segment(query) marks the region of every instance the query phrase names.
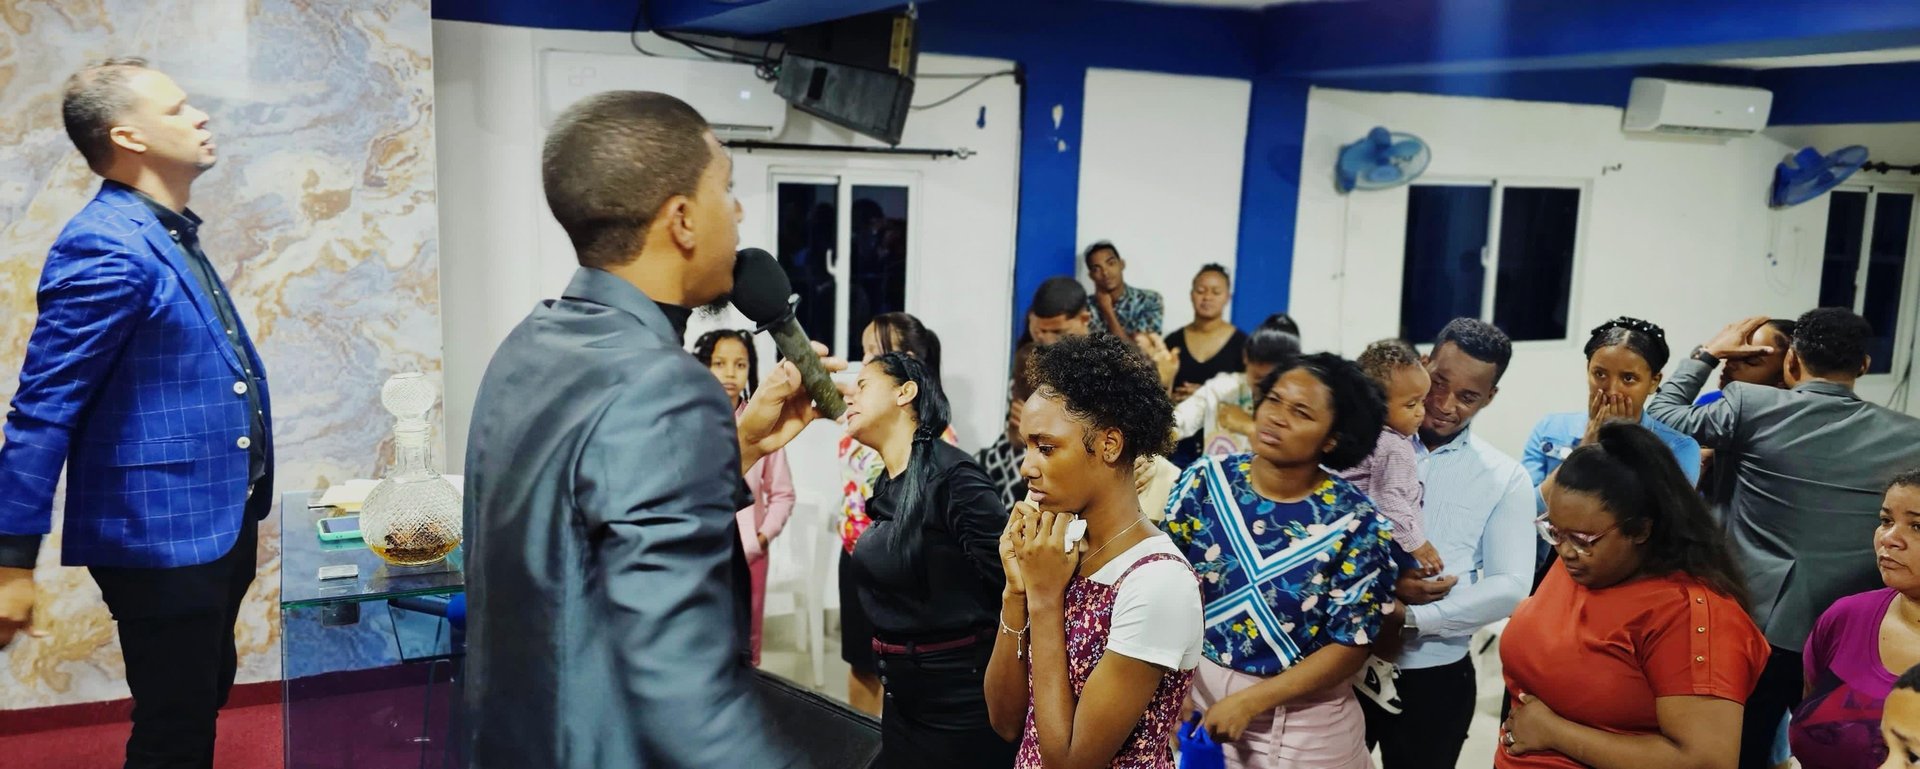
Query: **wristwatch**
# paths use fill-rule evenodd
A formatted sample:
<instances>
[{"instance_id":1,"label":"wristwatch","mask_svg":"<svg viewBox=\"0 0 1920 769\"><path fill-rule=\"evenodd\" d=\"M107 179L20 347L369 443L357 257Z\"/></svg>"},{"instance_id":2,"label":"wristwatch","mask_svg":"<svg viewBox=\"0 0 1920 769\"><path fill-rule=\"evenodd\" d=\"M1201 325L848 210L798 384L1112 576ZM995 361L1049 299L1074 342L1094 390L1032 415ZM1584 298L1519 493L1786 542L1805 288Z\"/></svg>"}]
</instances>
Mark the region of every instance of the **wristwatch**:
<instances>
[{"instance_id":1,"label":"wristwatch","mask_svg":"<svg viewBox=\"0 0 1920 769\"><path fill-rule=\"evenodd\" d=\"M1708 352L1704 345L1695 348L1690 355L1691 359L1702 363L1710 367L1717 367L1720 361L1718 357Z\"/></svg>"}]
</instances>

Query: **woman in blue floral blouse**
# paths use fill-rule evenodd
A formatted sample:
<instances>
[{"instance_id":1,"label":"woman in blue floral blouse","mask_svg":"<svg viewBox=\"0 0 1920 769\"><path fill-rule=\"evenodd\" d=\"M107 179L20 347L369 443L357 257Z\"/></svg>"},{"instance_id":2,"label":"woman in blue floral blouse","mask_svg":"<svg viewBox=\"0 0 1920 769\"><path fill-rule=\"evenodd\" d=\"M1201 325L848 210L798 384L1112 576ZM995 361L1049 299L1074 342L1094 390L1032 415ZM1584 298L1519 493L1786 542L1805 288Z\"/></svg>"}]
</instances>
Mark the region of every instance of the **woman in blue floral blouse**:
<instances>
[{"instance_id":1,"label":"woman in blue floral blouse","mask_svg":"<svg viewBox=\"0 0 1920 769\"><path fill-rule=\"evenodd\" d=\"M1163 526L1200 574L1205 610L1204 657L1195 680L1193 701L1204 710L1204 727L1225 744L1230 767L1312 766L1321 769L1359 769L1372 766L1364 739L1364 718L1348 681L1363 665L1388 609L1396 572L1391 555L1391 525L1355 487L1327 471L1354 466L1372 452L1386 412L1380 390L1353 364L1332 354L1314 354L1283 364L1259 384L1251 453L1212 458L1196 463L1182 475Z\"/></svg>"}]
</instances>

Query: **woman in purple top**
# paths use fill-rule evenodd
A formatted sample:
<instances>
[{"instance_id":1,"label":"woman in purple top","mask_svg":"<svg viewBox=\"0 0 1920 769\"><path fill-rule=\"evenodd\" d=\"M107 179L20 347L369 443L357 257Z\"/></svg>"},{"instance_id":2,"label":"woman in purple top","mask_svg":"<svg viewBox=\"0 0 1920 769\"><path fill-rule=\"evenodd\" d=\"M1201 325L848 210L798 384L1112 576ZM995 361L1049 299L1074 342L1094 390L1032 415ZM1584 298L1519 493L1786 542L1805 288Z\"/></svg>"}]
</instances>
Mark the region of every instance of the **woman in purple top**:
<instances>
[{"instance_id":1,"label":"woman in purple top","mask_svg":"<svg viewBox=\"0 0 1920 769\"><path fill-rule=\"evenodd\" d=\"M1793 754L1803 769L1870 769L1881 766L1889 752L1879 727L1884 704L1901 672L1920 662L1920 468L1897 475L1886 490L1874 541L1878 567L1886 588L1850 596L1835 603L1818 620L1803 651L1807 696L1793 713L1789 733Z\"/></svg>"}]
</instances>

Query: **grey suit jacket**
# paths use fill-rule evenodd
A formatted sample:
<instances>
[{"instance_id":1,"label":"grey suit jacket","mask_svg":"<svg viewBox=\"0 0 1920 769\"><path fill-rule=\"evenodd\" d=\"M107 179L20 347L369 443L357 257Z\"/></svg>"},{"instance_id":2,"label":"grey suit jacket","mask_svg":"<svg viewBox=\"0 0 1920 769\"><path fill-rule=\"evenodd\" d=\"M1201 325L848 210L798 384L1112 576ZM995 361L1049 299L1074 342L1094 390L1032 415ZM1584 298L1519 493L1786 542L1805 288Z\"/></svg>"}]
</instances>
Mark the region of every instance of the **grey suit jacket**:
<instances>
[{"instance_id":1,"label":"grey suit jacket","mask_svg":"<svg viewBox=\"0 0 1920 769\"><path fill-rule=\"evenodd\" d=\"M744 658L733 563L739 465L732 411L715 379L686 352L660 308L631 284L602 270L580 269L561 299L543 302L503 341L486 370L472 417L464 502L470 622L466 688L473 767L617 769L632 767L784 767L798 762L764 717Z\"/></svg>"},{"instance_id":2,"label":"grey suit jacket","mask_svg":"<svg viewBox=\"0 0 1920 769\"><path fill-rule=\"evenodd\" d=\"M1715 452L1715 467L1734 467L1731 482L1722 484L1711 502L1722 519L1751 593L1753 617L1773 646L1799 653L1817 617L1839 597L1881 587L1872 544L1885 485L1899 471L1920 466L1920 420L1862 400L1850 388L1816 379L1788 391L1733 382L1724 391L1725 398L1698 408L1692 404L1712 369L1690 358L1660 387L1646 408L1654 418L1691 436Z\"/></svg>"}]
</instances>

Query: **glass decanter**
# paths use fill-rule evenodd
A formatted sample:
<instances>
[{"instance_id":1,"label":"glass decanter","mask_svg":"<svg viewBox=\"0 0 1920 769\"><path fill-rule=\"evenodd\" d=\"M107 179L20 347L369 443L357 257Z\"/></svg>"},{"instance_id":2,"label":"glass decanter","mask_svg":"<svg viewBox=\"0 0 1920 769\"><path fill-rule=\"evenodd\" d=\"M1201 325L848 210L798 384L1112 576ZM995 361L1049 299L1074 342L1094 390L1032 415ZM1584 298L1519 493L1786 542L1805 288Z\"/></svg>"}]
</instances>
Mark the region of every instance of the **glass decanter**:
<instances>
[{"instance_id":1,"label":"glass decanter","mask_svg":"<svg viewBox=\"0 0 1920 769\"><path fill-rule=\"evenodd\" d=\"M389 563L406 566L428 565L442 560L458 546L462 538L461 492L432 468L430 457L431 428L425 417L437 398L434 388L421 373L407 373L392 376L382 388L382 404L394 417L395 462L389 473L368 495L361 509L362 537L371 550Z\"/></svg>"}]
</instances>

